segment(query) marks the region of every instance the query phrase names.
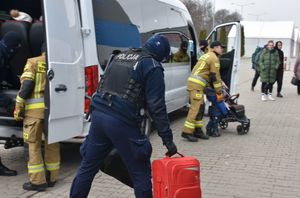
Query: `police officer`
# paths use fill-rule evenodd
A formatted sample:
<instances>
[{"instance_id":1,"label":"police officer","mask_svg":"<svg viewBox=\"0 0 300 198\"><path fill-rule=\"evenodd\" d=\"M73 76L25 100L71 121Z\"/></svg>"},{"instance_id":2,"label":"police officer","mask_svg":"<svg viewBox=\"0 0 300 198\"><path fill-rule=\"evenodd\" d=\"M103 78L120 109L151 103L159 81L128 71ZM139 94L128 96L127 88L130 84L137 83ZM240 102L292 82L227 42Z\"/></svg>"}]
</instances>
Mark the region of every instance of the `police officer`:
<instances>
[{"instance_id":1,"label":"police officer","mask_svg":"<svg viewBox=\"0 0 300 198\"><path fill-rule=\"evenodd\" d=\"M11 31L5 34L0 42L0 89L5 89L10 83L10 79L9 79L11 74L10 71L10 65L9 61L14 57L18 50L21 46L21 38L19 34L15 32Z\"/></svg>"},{"instance_id":2,"label":"police officer","mask_svg":"<svg viewBox=\"0 0 300 198\"><path fill-rule=\"evenodd\" d=\"M93 98L92 106L93 106L91 127L87 138L81 147L82 163L73 181L70 193L70 197L87 197L90 190L91 184L95 175L103 164L105 158L114 146L118 151L127 168L133 183L136 198L152 198L151 168L150 159L152 152L152 147L147 137L141 132L140 128L144 112L146 108L152 118L163 143L167 148L168 151L166 155L171 156L177 153L177 149L173 141L173 137L166 110L165 99L165 89L163 69L161 62L168 57L170 50L169 42L167 37L156 35L147 40L142 49L132 49L120 53L114 57L111 63L106 70L103 77L100 82L100 87Z\"/></svg>"},{"instance_id":3,"label":"police officer","mask_svg":"<svg viewBox=\"0 0 300 198\"><path fill-rule=\"evenodd\" d=\"M183 128L182 137L192 142L197 142L198 138L203 139L208 139L208 136L204 134L202 129L203 125L204 99L204 91L206 87L210 86L214 88L216 92L218 100L222 100L223 98L221 88L222 87L220 73L219 71L220 67L219 57L223 52L224 47L219 41L215 41L210 44L211 51L201 56L194 68L193 67L192 73L188 79L187 86L190 98L191 105Z\"/></svg>"},{"instance_id":4,"label":"police officer","mask_svg":"<svg viewBox=\"0 0 300 198\"><path fill-rule=\"evenodd\" d=\"M7 77L9 73L9 62L14 56L18 50L21 46L21 41L20 36L18 33L10 31L5 34L0 42L0 89L7 88L8 84L9 85ZM15 170L11 170L2 164L1 157L0 158L0 176L14 176L18 174Z\"/></svg>"},{"instance_id":5,"label":"police officer","mask_svg":"<svg viewBox=\"0 0 300 198\"><path fill-rule=\"evenodd\" d=\"M20 78L21 82L21 87L16 99L16 104L14 114L14 118L18 121L24 119L23 126L23 138L25 143L28 144L29 152L28 170L29 182L23 183L23 190L43 191L48 187L53 187L57 179L60 166L60 158L59 143L47 144L47 136L45 139L45 154L43 160L42 149L42 135L44 131L44 112L45 108L44 99L44 95L46 79L46 70L45 55L46 49L45 44L43 44L41 56L28 59L23 72Z\"/></svg>"}]
</instances>

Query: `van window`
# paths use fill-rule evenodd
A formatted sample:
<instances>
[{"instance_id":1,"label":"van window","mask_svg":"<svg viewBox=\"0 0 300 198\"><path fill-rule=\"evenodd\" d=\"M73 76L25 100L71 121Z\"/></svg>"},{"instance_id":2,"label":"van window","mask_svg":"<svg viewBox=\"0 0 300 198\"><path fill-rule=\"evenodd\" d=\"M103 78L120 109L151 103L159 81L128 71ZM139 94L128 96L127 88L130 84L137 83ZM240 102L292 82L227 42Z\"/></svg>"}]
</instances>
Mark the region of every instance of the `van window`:
<instances>
[{"instance_id":1,"label":"van window","mask_svg":"<svg viewBox=\"0 0 300 198\"><path fill-rule=\"evenodd\" d=\"M182 34L178 33L162 33L160 34L166 37L167 37L170 43L171 50L170 53L170 60L166 61L167 62L189 62L190 58L187 51L188 43L188 38ZM179 49L183 46L184 50L182 51Z\"/></svg>"}]
</instances>

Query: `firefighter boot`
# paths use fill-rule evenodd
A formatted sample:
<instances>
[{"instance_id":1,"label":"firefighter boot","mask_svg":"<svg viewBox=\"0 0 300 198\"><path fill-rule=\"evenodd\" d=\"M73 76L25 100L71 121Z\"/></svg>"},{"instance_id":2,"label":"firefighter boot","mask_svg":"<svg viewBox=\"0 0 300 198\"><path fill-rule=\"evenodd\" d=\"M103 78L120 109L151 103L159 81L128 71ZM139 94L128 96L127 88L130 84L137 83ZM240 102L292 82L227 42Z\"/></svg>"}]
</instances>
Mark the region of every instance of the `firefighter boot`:
<instances>
[{"instance_id":1,"label":"firefighter boot","mask_svg":"<svg viewBox=\"0 0 300 198\"><path fill-rule=\"evenodd\" d=\"M205 134L204 133L202 129L203 128L196 128L194 134L195 137L201 139L205 139L205 140L209 139L209 136Z\"/></svg>"},{"instance_id":2,"label":"firefighter boot","mask_svg":"<svg viewBox=\"0 0 300 198\"><path fill-rule=\"evenodd\" d=\"M23 188L24 190L33 191L45 191L48 185L46 183L37 185L35 184L30 183L32 182L27 182L23 184Z\"/></svg>"},{"instance_id":3,"label":"firefighter boot","mask_svg":"<svg viewBox=\"0 0 300 198\"><path fill-rule=\"evenodd\" d=\"M54 187L56 183L56 181L51 181L50 177L51 179L51 175L50 171L46 171L46 179L48 187Z\"/></svg>"},{"instance_id":4,"label":"firefighter boot","mask_svg":"<svg viewBox=\"0 0 300 198\"><path fill-rule=\"evenodd\" d=\"M193 136L195 135L187 133L183 132L182 132L181 136L191 142L196 142L199 140L195 137Z\"/></svg>"}]
</instances>

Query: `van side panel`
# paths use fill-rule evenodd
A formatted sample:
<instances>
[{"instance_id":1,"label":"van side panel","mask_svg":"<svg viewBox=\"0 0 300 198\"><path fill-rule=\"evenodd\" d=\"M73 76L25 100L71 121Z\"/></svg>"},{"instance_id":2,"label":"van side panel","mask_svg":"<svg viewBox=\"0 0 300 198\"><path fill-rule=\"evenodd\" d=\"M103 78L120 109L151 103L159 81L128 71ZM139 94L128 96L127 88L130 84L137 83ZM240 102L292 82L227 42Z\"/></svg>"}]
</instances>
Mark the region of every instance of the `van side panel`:
<instances>
[{"instance_id":1,"label":"van side panel","mask_svg":"<svg viewBox=\"0 0 300 198\"><path fill-rule=\"evenodd\" d=\"M128 17L128 13L124 9L119 3L118 1L114 0L107 1L105 0L101 0L97 1L93 1L93 8L95 28L96 40L98 52L98 58L101 65L103 69L110 55L114 49L124 50L130 47L141 47L141 41L138 26ZM132 1L128 2L131 3Z\"/></svg>"},{"instance_id":2,"label":"van side panel","mask_svg":"<svg viewBox=\"0 0 300 198\"><path fill-rule=\"evenodd\" d=\"M166 35L170 42L171 46L171 52L172 54L176 53L179 49L180 45L183 40L184 36L189 37L188 26L187 20L184 17L181 9L169 4L164 3L156 0L153 0L142 3L143 29L141 30L141 34L144 41L150 37L154 33L161 33L164 35ZM167 111L170 112L174 111L184 106L188 103L188 95L186 89L186 82L187 78L191 72L190 61L186 62L173 62L170 59L169 63L163 63L165 77L166 91L166 99Z\"/></svg>"},{"instance_id":3,"label":"van side panel","mask_svg":"<svg viewBox=\"0 0 300 198\"><path fill-rule=\"evenodd\" d=\"M112 0L108 1L102 0L97 1L93 1L93 6L98 54L99 61L102 67L105 66L110 53L115 49L124 50L131 47L141 47L145 41L155 33L176 31L179 33L189 37L188 21L187 20L185 10L180 7L174 6L173 3L167 3L156 0L149 0L145 1L135 0L128 1L124 0ZM186 89L186 80L191 70L190 62L186 62L184 63L170 63L164 64L165 71L166 97L167 108L168 112L176 110L184 106L188 103L188 97ZM181 41L177 42L176 46L172 46L172 52L175 53L179 48ZM182 6L177 0L174 4Z\"/></svg>"}]
</instances>

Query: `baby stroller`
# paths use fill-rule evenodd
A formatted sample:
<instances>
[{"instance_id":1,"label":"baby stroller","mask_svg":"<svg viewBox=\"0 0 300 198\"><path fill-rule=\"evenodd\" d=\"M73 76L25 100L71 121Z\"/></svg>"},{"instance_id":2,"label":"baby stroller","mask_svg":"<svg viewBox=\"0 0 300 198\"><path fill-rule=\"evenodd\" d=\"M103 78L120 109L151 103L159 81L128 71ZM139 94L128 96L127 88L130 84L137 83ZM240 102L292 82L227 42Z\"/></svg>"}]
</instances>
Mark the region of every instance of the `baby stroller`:
<instances>
[{"instance_id":1,"label":"baby stroller","mask_svg":"<svg viewBox=\"0 0 300 198\"><path fill-rule=\"evenodd\" d=\"M244 105L240 105L236 102L239 97L239 94L231 95L227 92L226 88L223 89L224 101L218 102L216 96L214 89L210 88L206 88L206 93L207 99L211 102L211 106L209 108L209 113L210 119L206 127L207 133L208 135L216 137L220 136L220 133L218 129L218 125L222 129L226 129L228 126L228 122L238 122L241 124L237 126L237 131L239 135L243 135L249 133L250 123L250 119L247 118L245 114L245 109Z\"/></svg>"}]
</instances>

